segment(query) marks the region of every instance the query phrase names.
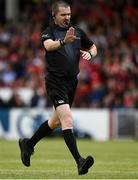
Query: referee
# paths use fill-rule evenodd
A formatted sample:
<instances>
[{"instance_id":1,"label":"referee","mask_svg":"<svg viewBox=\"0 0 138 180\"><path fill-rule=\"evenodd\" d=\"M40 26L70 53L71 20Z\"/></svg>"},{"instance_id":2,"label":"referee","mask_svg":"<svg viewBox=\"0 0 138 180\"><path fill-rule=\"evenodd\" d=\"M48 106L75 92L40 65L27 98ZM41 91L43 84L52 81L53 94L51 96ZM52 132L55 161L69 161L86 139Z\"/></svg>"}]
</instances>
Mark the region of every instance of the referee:
<instances>
[{"instance_id":1,"label":"referee","mask_svg":"<svg viewBox=\"0 0 138 180\"><path fill-rule=\"evenodd\" d=\"M85 33L79 28L70 25L71 13L70 5L66 2L62 1L57 1L52 6L52 14L54 22L51 26L47 27L45 31L42 34L42 40L45 50L45 57L47 62L46 83L46 87L47 93L51 99L53 103L53 110L51 118L48 121L44 122L30 139L26 138L19 140L19 144L21 152L21 157L22 161L25 166L30 166L30 158L34 150L34 146L44 137L50 134L55 128L60 127L62 128L62 133L66 144L73 157L74 158L78 168L78 174L82 175L87 173L89 168L93 165L94 161L93 157L89 156L85 158L82 157L79 152L77 147L76 140L73 133L73 122L71 110L71 107L74 97L78 81L77 76L79 72L79 65L80 53L85 60L90 60L97 55L97 49L93 42L89 40Z\"/></svg>"}]
</instances>

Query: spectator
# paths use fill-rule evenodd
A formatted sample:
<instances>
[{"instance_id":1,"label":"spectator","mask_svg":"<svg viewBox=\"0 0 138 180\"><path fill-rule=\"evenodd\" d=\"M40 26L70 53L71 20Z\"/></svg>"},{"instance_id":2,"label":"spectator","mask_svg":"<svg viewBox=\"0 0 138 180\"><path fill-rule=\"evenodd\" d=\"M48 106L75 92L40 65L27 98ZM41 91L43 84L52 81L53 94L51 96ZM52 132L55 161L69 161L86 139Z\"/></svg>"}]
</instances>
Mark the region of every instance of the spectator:
<instances>
[{"instance_id":1,"label":"spectator","mask_svg":"<svg viewBox=\"0 0 138 180\"><path fill-rule=\"evenodd\" d=\"M74 106L81 107L94 107L98 108L103 107L116 108L121 107L125 107L129 108L134 107L138 108L138 99L137 95L138 83L138 34L137 36L138 29L138 25L137 21L138 17L138 5L137 0L116 1L114 2L108 0L104 1L96 0L90 1L92 0L82 1L77 0L73 1L70 1L72 8L72 15L73 13L72 23L76 23L83 29L84 29L89 36L94 42L98 48L98 55L94 63L81 62L80 82L77 89L77 93L74 102ZM50 21L51 16L50 11L50 1L41 0L43 1L30 1L20 2L20 12L19 17L20 21L16 24L12 24L12 22L6 21L2 24L0 24L0 87L19 88L24 88L28 87L33 89L44 88L40 80L43 76L45 67L42 47L40 39L40 34ZM35 91L35 95L32 100L31 106L39 106L39 100L44 96ZM43 105L47 106L51 105L47 98ZM134 89L130 88L133 84Z\"/></svg>"},{"instance_id":2,"label":"spectator","mask_svg":"<svg viewBox=\"0 0 138 180\"><path fill-rule=\"evenodd\" d=\"M19 95L19 94L16 93L16 90L13 95L8 102L7 101L6 107L11 108L18 108L25 107L25 105L23 101Z\"/></svg>"}]
</instances>

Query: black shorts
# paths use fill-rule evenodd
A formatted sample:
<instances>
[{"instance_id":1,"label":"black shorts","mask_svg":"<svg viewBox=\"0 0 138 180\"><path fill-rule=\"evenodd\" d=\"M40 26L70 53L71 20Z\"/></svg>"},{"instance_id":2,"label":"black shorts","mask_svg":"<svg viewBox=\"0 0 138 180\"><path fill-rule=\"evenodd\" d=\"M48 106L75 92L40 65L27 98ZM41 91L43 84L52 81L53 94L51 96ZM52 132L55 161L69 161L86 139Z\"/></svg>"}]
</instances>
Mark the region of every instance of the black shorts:
<instances>
[{"instance_id":1,"label":"black shorts","mask_svg":"<svg viewBox=\"0 0 138 180\"><path fill-rule=\"evenodd\" d=\"M46 87L47 93L50 98L52 101L55 108L60 105L65 104L69 104L71 108L75 94L76 89L78 82L78 81L77 77L69 78L71 79L67 78L69 79L62 77L57 77L52 75L48 75L46 78Z\"/></svg>"}]
</instances>

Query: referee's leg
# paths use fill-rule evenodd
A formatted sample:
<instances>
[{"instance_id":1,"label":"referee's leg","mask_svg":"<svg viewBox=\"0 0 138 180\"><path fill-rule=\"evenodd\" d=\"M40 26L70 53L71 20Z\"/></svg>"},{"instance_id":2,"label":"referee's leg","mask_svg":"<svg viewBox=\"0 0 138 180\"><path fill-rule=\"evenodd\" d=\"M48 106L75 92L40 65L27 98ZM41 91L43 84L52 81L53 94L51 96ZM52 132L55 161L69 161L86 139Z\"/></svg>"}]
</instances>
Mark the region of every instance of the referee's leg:
<instances>
[{"instance_id":1,"label":"referee's leg","mask_svg":"<svg viewBox=\"0 0 138 180\"><path fill-rule=\"evenodd\" d=\"M52 114L49 120L48 119L48 124L51 129L54 129L62 126L61 125L60 119L59 119L56 111L54 107L52 113Z\"/></svg>"},{"instance_id":2,"label":"referee's leg","mask_svg":"<svg viewBox=\"0 0 138 180\"><path fill-rule=\"evenodd\" d=\"M50 119L49 120L44 122L45 123L42 123L38 129L30 139L28 138L20 139L19 141L19 145L21 152L21 157L22 163L26 166L30 166L30 160L32 153L33 155L34 150L34 146L43 138L51 134L53 130L54 128L55 130L55 128L60 126L60 122L57 115L57 112L53 109L52 115Z\"/></svg>"},{"instance_id":3,"label":"referee's leg","mask_svg":"<svg viewBox=\"0 0 138 180\"><path fill-rule=\"evenodd\" d=\"M63 104L56 107L57 114L60 120L62 129L63 136L67 146L68 146L69 149L77 164L78 170L78 174L81 175L85 174L87 173L89 168L93 165L94 161L94 159L90 156L89 155L86 159L82 158L78 150L75 137L73 131L73 120L71 110L69 104Z\"/></svg>"},{"instance_id":4,"label":"referee's leg","mask_svg":"<svg viewBox=\"0 0 138 180\"><path fill-rule=\"evenodd\" d=\"M68 147L76 162L77 164L80 157L81 157L77 147L75 138L73 132L73 123L72 114L70 109L69 104L63 104L61 105L56 108L57 114L60 120L62 129L63 136L66 143Z\"/></svg>"},{"instance_id":5,"label":"referee's leg","mask_svg":"<svg viewBox=\"0 0 138 180\"><path fill-rule=\"evenodd\" d=\"M50 135L55 128L60 127L60 123L59 119L57 115L57 113L53 107L53 109L52 114L49 120L44 122L44 123L41 124L39 128L35 133L29 140L28 143L31 147L34 147L42 138Z\"/></svg>"}]
</instances>

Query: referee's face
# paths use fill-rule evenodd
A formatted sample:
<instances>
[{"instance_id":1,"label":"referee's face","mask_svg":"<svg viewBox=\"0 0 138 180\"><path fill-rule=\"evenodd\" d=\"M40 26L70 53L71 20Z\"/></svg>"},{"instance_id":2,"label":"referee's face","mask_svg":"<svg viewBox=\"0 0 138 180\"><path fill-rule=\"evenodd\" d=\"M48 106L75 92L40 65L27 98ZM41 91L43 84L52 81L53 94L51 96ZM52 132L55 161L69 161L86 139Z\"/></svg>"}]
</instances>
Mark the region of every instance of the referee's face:
<instances>
[{"instance_id":1,"label":"referee's face","mask_svg":"<svg viewBox=\"0 0 138 180\"><path fill-rule=\"evenodd\" d=\"M61 27L68 27L70 22L71 15L71 11L70 7L67 7L59 6L59 9L54 18L55 24L59 25Z\"/></svg>"}]
</instances>

